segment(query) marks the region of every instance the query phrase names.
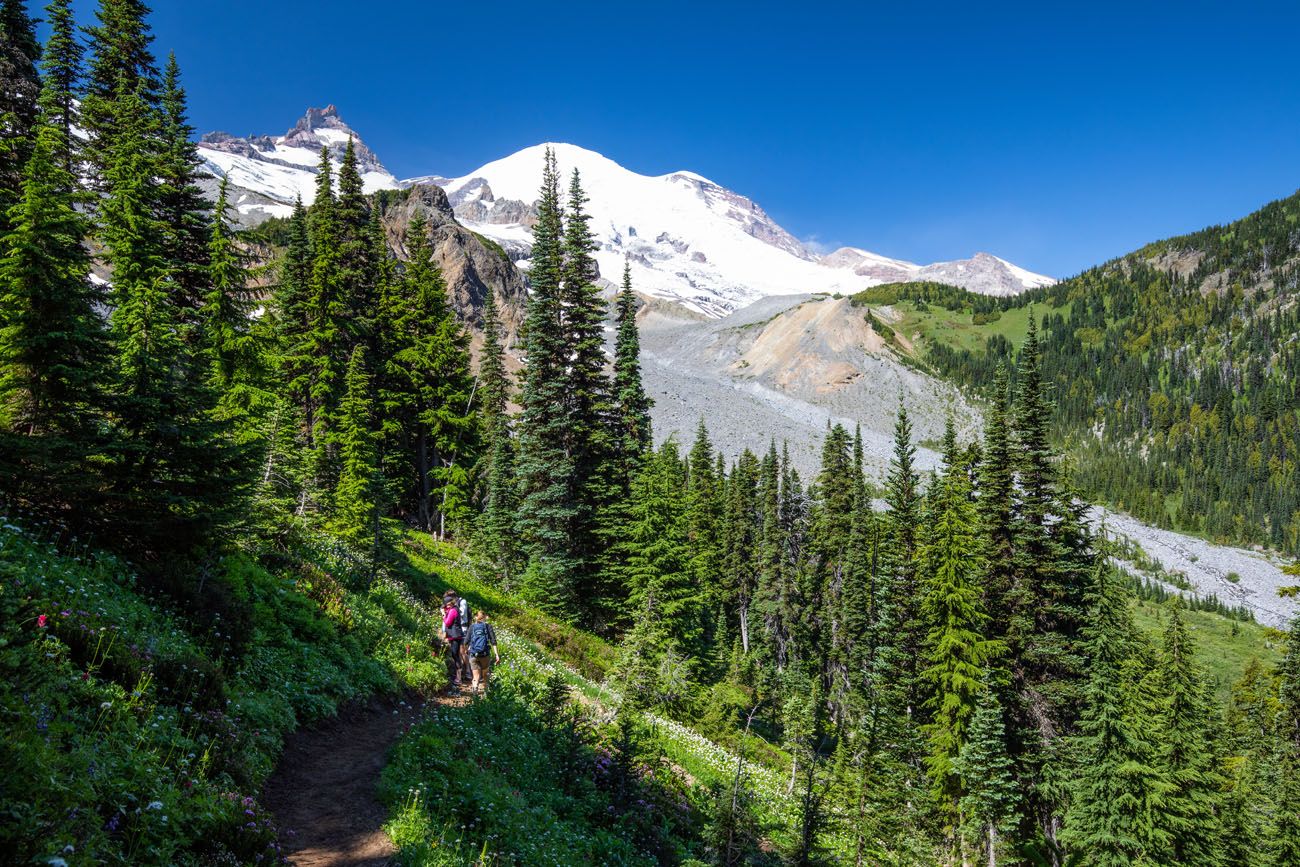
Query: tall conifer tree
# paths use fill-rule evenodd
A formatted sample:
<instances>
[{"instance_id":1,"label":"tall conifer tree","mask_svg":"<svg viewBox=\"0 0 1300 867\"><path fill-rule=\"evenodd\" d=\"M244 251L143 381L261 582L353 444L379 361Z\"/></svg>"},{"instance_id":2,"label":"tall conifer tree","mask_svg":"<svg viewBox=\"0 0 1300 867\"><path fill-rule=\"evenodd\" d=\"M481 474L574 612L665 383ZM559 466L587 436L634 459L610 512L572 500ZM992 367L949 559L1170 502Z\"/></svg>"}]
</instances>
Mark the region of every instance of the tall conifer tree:
<instances>
[{"instance_id":1,"label":"tall conifer tree","mask_svg":"<svg viewBox=\"0 0 1300 867\"><path fill-rule=\"evenodd\" d=\"M1099 563L1095 571L1087 633L1089 679L1082 723L1083 741L1075 794L1061 837L1063 843L1099 867L1123 867L1156 858L1169 841L1156 824L1163 784L1152 764L1152 754L1126 699L1124 670L1129 660L1133 635L1128 596L1120 577L1108 563Z\"/></svg>"},{"instance_id":2,"label":"tall conifer tree","mask_svg":"<svg viewBox=\"0 0 1300 867\"><path fill-rule=\"evenodd\" d=\"M65 174L71 188L76 185L81 143L73 131L78 124L79 113L77 96L82 79L84 50L78 34L70 0L53 0L46 7L46 19L51 29L51 34L44 47L41 64L43 82L39 100L39 106L47 124L53 127L57 134L53 148L53 157Z\"/></svg>"},{"instance_id":3,"label":"tall conifer tree","mask_svg":"<svg viewBox=\"0 0 1300 867\"><path fill-rule=\"evenodd\" d=\"M547 149L536 221L533 230L532 264L529 270L530 293L524 335L525 363L519 436L518 473L522 497L518 513L517 529L530 561L523 580L526 593L546 610L571 621L577 620L582 564L572 545L579 512L572 485L577 471L574 458L566 448L569 421L565 378L569 352L562 320L564 252L563 222L554 153Z\"/></svg>"},{"instance_id":4,"label":"tall conifer tree","mask_svg":"<svg viewBox=\"0 0 1300 867\"><path fill-rule=\"evenodd\" d=\"M81 241L90 227L75 207L72 185L56 155L59 132L53 125L38 125L35 148L25 168L20 200L7 214L11 230L0 239L0 414L1 460L4 490L30 504L54 496L76 499L76 492L94 477L85 463L100 438L97 429L103 422L107 353L106 337L98 307L104 300L103 292L90 279L90 259Z\"/></svg>"},{"instance_id":5,"label":"tall conifer tree","mask_svg":"<svg viewBox=\"0 0 1300 867\"><path fill-rule=\"evenodd\" d=\"M621 485L629 485L641 455L651 447L651 425L649 411L653 403L645 394L641 376L639 331L636 323L637 301L632 290L630 264L625 262L622 288L617 297L613 393L615 406L617 463L621 469Z\"/></svg>"}]
</instances>

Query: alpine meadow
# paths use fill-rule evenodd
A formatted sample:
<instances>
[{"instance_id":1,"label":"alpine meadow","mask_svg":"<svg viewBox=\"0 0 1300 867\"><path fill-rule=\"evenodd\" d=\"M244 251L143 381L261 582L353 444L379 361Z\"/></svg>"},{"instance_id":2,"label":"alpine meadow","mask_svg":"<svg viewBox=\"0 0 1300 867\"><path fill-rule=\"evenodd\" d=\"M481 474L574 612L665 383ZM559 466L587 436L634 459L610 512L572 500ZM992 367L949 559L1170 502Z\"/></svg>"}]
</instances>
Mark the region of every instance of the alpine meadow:
<instances>
[{"instance_id":1,"label":"alpine meadow","mask_svg":"<svg viewBox=\"0 0 1300 867\"><path fill-rule=\"evenodd\" d=\"M831 865L1300 867L1300 192L1210 228L1096 253L1076 275L1057 280L985 252L923 262L799 238L752 199L690 170L644 175L584 146L544 140L465 172L398 178L332 105L308 109L283 135L198 132L177 49L209 25L220 48L199 55L196 96L245 80L254 51L186 4L0 0L0 863L21 865ZM732 150L813 165L847 147L863 163L896 138L947 173L963 163L902 120L868 142L821 129L812 150L787 153L744 113L749 94L696 118L630 120L592 41L637 41L639 32L574 29L561 44L545 24L527 60L534 108L495 111L527 136L623 127L647 152L729 138ZM407 69L398 6L373 10L384 39L353 9L329 2L293 14L332 17L334 44L283 10L218 10L276 38L285 63L263 73L267 104L314 98L283 73L346 46L348 73L374 92ZM954 222L1024 256L1048 256L998 221L1020 204L948 212L924 230L883 182L863 211L898 210L899 230L940 251ZM368 112L395 165L468 151L396 147L408 128L467 149L488 134L449 105L431 121ZM414 83L491 106L495 79L429 41L449 58ZM771 84L768 114L801 118L807 92ZM779 176L767 186L783 219L813 224ZM817 180L823 220L854 182ZM493 26L533 39L528 11L512 10ZM1142 192L1110 186L1106 207L1123 212ZM920 186L907 196L939 212L947 194ZM770 21L756 23L755 45L782 51ZM712 162L744 181L749 160ZM698 56L700 81L728 75ZM420 18L447 42L467 35ZM593 9L583 27L614 28Z\"/></svg>"}]
</instances>

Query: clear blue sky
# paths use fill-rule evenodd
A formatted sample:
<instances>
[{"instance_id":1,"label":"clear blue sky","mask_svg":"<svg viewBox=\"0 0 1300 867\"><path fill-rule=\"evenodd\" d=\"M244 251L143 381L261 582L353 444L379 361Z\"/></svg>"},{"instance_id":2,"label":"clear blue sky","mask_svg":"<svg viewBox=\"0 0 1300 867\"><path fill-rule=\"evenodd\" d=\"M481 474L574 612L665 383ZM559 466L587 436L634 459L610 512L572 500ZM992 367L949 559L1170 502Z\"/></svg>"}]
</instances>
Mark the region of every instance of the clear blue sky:
<instances>
[{"instance_id":1,"label":"clear blue sky","mask_svg":"<svg viewBox=\"0 0 1300 867\"><path fill-rule=\"evenodd\" d=\"M1300 187L1300 2L1090 2L981 3L652 2L632 3L209 0L155 0L156 53L177 51L198 129L282 134L308 106L333 102L396 176L460 173L544 139L575 142L648 175L688 168L755 199L792 233L830 247L849 244L919 261L955 258L985 249L1037 271L1064 276L1160 237L1235 218Z\"/></svg>"}]
</instances>

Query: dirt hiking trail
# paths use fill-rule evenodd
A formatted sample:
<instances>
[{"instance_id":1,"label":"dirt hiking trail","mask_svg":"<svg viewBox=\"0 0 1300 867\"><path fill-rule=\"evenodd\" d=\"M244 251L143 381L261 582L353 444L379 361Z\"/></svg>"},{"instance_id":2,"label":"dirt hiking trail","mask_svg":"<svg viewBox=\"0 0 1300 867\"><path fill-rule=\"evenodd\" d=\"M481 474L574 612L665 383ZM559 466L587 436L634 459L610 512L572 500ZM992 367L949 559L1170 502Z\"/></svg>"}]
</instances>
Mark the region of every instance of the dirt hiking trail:
<instances>
[{"instance_id":1,"label":"dirt hiking trail","mask_svg":"<svg viewBox=\"0 0 1300 867\"><path fill-rule=\"evenodd\" d=\"M398 852L382 829L388 813L376 796L376 787L388 751L401 732L436 706L464 704L469 698L457 694L424 699L408 696L374 698L342 708L337 716L313 728L294 732L286 741L279 764L263 788L262 802L275 816L280 829L280 845L289 862L297 867L384 867Z\"/></svg>"}]
</instances>

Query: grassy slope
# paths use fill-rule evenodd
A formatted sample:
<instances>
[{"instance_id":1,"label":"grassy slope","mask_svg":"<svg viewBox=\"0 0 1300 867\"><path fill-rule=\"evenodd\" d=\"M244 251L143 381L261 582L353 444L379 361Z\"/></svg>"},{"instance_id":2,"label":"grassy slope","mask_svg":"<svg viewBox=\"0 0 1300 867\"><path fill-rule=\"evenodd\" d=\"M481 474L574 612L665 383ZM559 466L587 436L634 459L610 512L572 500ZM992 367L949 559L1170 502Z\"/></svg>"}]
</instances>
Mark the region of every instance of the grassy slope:
<instances>
[{"instance_id":1,"label":"grassy slope","mask_svg":"<svg viewBox=\"0 0 1300 867\"><path fill-rule=\"evenodd\" d=\"M130 567L115 558L64 544L60 548L0 517L0 817L0 849L19 862L65 863L247 863L276 857L274 829L254 798L278 757L285 733L335 711L341 703L380 691L404 689L438 690L445 684L445 671L425 650L437 620L411 587L387 577L371 582L369 570L328 539L303 534L290 548L230 553L205 576L210 597L224 599L219 615L199 622L162 597L148 593Z\"/></svg>"},{"instance_id":2,"label":"grassy slope","mask_svg":"<svg viewBox=\"0 0 1300 867\"><path fill-rule=\"evenodd\" d=\"M1239 679L1247 664L1253 658L1257 658L1270 669L1280 662L1285 649L1285 634L1253 622L1241 622L1210 612L1185 610L1183 614L1190 634L1196 645L1196 658L1214 687L1219 702L1227 702L1233 682ZM1134 617L1137 626L1155 642L1159 642L1168 621L1168 614L1164 606L1153 602L1140 601L1135 604Z\"/></svg>"},{"instance_id":3,"label":"grassy slope","mask_svg":"<svg viewBox=\"0 0 1300 867\"><path fill-rule=\"evenodd\" d=\"M1005 312L995 321L977 325L973 323L974 314L970 312L952 311L934 304L924 306L929 309L919 309L915 302L903 299L890 308L901 318L889 324L916 346L917 354L924 358L924 345L940 343L960 349L983 351L988 337L1002 335L1015 346L1019 346L1026 336L1030 311L1028 307L1016 308Z\"/></svg>"}]
</instances>

